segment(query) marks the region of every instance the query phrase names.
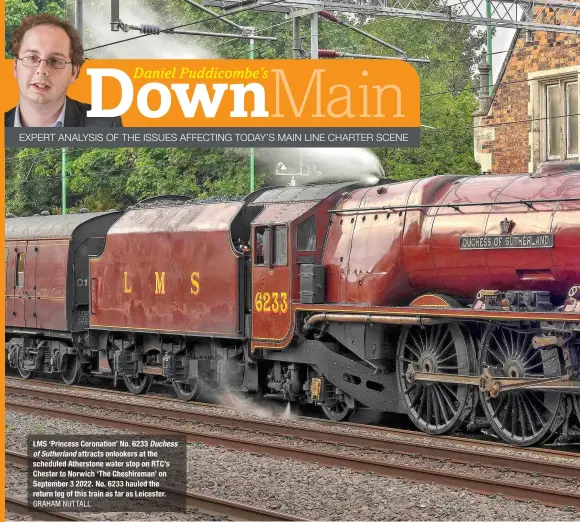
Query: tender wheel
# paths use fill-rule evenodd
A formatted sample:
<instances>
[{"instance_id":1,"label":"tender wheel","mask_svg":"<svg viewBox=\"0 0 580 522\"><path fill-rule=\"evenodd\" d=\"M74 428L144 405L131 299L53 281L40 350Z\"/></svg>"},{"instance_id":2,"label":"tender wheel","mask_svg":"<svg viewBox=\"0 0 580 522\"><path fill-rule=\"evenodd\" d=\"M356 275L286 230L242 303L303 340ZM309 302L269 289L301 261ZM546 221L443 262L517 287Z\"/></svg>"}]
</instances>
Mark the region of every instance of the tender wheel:
<instances>
[{"instance_id":1,"label":"tender wheel","mask_svg":"<svg viewBox=\"0 0 580 522\"><path fill-rule=\"evenodd\" d=\"M356 402L353 400L343 392L332 386L332 391L325 390L326 399L321 405L322 410L328 419L336 422L345 421L351 418L356 411Z\"/></svg>"},{"instance_id":2,"label":"tender wheel","mask_svg":"<svg viewBox=\"0 0 580 522\"><path fill-rule=\"evenodd\" d=\"M23 379L30 379L34 377L35 373L34 371L21 369L19 366L18 371L20 375Z\"/></svg>"},{"instance_id":3,"label":"tender wheel","mask_svg":"<svg viewBox=\"0 0 580 522\"><path fill-rule=\"evenodd\" d=\"M140 374L136 376L124 376L123 378L126 386L129 391L134 394L138 395L147 392L151 386L153 381L153 376L145 374Z\"/></svg>"},{"instance_id":4,"label":"tender wheel","mask_svg":"<svg viewBox=\"0 0 580 522\"><path fill-rule=\"evenodd\" d=\"M487 391L480 391L481 402L487 418L497 435L510 444L525 446L541 443L551 436L558 427L563 417L560 412L564 402L562 393L522 389L503 392L493 399ZM557 349L545 350L534 349L531 344L533 335L503 328L491 328L484 336L479 364L481 374L487 366L499 377L524 378L556 377L562 375L563 369Z\"/></svg>"},{"instance_id":5,"label":"tender wheel","mask_svg":"<svg viewBox=\"0 0 580 522\"><path fill-rule=\"evenodd\" d=\"M473 391L468 385L431 382L408 382L407 371L411 368L424 372L458 375L468 375L475 364L475 353L470 335L457 324L442 324L437 326L422 327L414 326L405 328L402 332L399 340L397 352L397 365L398 387L408 415L414 424L424 432L432 434L442 434L450 432L459 427L471 410L473 402Z\"/></svg>"},{"instance_id":6,"label":"tender wheel","mask_svg":"<svg viewBox=\"0 0 580 522\"><path fill-rule=\"evenodd\" d=\"M83 369L80 363L77 355L69 355L65 358L63 367L61 371L61 377L63 382L68 385L74 385L78 384L81 380L84 374Z\"/></svg>"},{"instance_id":7,"label":"tender wheel","mask_svg":"<svg viewBox=\"0 0 580 522\"><path fill-rule=\"evenodd\" d=\"M178 399L185 401L195 400L199 398L203 390L203 381L196 380L194 384L178 382L173 382L173 387Z\"/></svg>"}]
</instances>

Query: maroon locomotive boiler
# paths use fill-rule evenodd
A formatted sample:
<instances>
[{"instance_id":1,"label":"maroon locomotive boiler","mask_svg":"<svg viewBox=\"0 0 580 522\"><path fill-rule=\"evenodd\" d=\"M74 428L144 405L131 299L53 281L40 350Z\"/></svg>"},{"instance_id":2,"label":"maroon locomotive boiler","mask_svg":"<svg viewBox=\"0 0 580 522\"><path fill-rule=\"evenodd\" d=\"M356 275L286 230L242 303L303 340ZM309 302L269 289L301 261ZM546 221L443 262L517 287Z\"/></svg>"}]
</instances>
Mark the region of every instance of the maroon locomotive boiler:
<instances>
[{"instance_id":1,"label":"maroon locomotive boiler","mask_svg":"<svg viewBox=\"0 0 580 522\"><path fill-rule=\"evenodd\" d=\"M65 227L69 253L53 284L66 284L68 298L61 305L70 321L57 326L16 320L7 325L7 344L11 363L26 377L37 371L61 371L70 384L88 373L122 378L133 393L145 392L154 378L171 383L180 399L194 399L207 387L243 394L319 404L330 419L345 420L360 406L382 411L406 413L419 428L428 433L448 433L481 418L504 440L517 445L535 444L575 428L580 403L580 164L543 164L535 174L467 177L445 175L398 183L386 179L372 187L349 183L263 189L240 201L209 203L176 196L149 199L123 213L94 216L106 235L105 248L75 249L79 234ZM25 248L25 256L7 256L7 303L20 310L29 298L19 288L28 288L30 277L42 277L38 264L29 269L29 253L42 234L7 232L7 251ZM79 281L77 263L88 266L86 304L80 304L70 286ZM31 220L66 220L68 216L7 219L7 228L26 231Z\"/></svg>"}]
</instances>

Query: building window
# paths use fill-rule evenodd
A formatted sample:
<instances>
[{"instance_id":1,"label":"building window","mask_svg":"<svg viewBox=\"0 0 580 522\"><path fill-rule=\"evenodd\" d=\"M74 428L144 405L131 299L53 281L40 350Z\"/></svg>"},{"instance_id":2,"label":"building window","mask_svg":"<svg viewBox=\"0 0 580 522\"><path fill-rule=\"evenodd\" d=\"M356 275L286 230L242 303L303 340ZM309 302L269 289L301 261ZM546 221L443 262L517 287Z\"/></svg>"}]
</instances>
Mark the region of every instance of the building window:
<instances>
[{"instance_id":1,"label":"building window","mask_svg":"<svg viewBox=\"0 0 580 522\"><path fill-rule=\"evenodd\" d=\"M19 288L24 286L24 280L25 258L25 253L18 253L16 260L16 274L15 287Z\"/></svg>"},{"instance_id":2,"label":"building window","mask_svg":"<svg viewBox=\"0 0 580 522\"><path fill-rule=\"evenodd\" d=\"M568 158L578 158L578 152L579 141L578 130L579 122L578 111L578 82L570 82L565 84L566 90L566 115L567 137L567 149L566 153Z\"/></svg>"},{"instance_id":3,"label":"building window","mask_svg":"<svg viewBox=\"0 0 580 522\"><path fill-rule=\"evenodd\" d=\"M564 160L578 157L578 121L578 81L562 81L546 85L546 111L546 159L551 160Z\"/></svg>"},{"instance_id":4,"label":"building window","mask_svg":"<svg viewBox=\"0 0 580 522\"><path fill-rule=\"evenodd\" d=\"M560 87L557 83L556 85L548 85L546 88L546 96L547 106L546 110L547 140L547 155L548 159L560 159L560 108L561 104L560 97Z\"/></svg>"}]
</instances>

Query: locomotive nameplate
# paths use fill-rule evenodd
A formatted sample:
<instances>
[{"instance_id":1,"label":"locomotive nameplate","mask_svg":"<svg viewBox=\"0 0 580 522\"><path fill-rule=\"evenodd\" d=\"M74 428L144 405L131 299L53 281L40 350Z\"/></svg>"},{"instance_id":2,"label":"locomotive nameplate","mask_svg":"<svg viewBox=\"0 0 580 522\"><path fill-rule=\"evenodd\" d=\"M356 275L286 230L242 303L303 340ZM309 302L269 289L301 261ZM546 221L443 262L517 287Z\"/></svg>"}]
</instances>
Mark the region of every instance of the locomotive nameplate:
<instances>
[{"instance_id":1,"label":"locomotive nameplate","mask_svg":"<svg viewBox=\"0 0 580 522\"><path fill-rule=\"evenodd\" d=\"M554 245L554 234L519 234L515 235L498 235L476 236L464 236L460 237L460 250L490 249L552 248Z\"/></svg>"}]
</instances>

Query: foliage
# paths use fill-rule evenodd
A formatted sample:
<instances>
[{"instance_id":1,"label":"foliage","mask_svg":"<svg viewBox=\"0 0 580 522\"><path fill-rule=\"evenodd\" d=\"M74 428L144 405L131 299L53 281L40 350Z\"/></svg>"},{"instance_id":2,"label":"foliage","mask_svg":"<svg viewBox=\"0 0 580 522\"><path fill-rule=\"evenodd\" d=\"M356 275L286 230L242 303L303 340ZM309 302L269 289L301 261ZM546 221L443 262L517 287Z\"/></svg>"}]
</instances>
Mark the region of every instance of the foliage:
<instances>
[{"instance_id":1,"label":"foliage","mask_svg":"<svg viewBox=\"0 0 580 522\"><path fill-rule=\"evenodd\" d=\"M472 114L476 105L471 74L485 37L464 25L394 18L371 19L348 15L344 20L403 50L412 58L430 58L431 65L414 65L420 78L422 91L421 120L423 126L420 147L409 149L373 149L389 177L402 180L443 173L473 174L481 170L473 158ZM240 195L249 192L249 149L179 149L155 148L151 149L87 149L69 150L67 154L67 207L75 209L86 207L92 210L123 209L141 199L164 193L186 194L201 198L216 195ZM35 213L45 210L59 211L61 188L61 150L20 149L7 151L6 186L6 209L19 215ZM237 24L258 28L258 34L276 36L277 42L255 41L255 58L292 58L292 23L287 23L281 13L242 12L231 17ZM145 6L159 18L155 21L166 27L195 22L184 29L231 32L235 29L180 0L149 0ZM351 53L394 56L395 52L348 29L321 19L319 47ZM63 0L6 0L6 27L8 36L24 14L64 8ZM247 58L249 49L247 40L188 37L191 46L210 48L217 55L227 58ZM265 151L256 149L256 186L271 182L276 163L284 155L273 150ZM311 25L302 20L303 57L308 58ZM134 17L144 5L137 0L127 0L122 4ZM84 36L87 42L107 42L91 32L91 25L86 23ZM151 21L138 18L127 22L138 24ZM86 0L86 6L99 4L99 0ZM147 37L162 39L162 35Z\"/></svg>"},{"instance_id":2,"label":"foliage","mask_svg":"<svg viewBox=\"0 0 580 522\"><path fill-rule=\"evenodd\" d=\"M64 14L64 0L5 0L5 33L6 37L5 44L5 57L9 58L13 57L9 54L8 50L11 39L12 32L20 25L20 21L26 16L41 13L47 13L62 17Z\"/></svg>"}]
</instances>

